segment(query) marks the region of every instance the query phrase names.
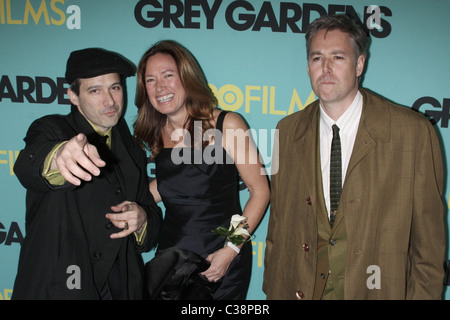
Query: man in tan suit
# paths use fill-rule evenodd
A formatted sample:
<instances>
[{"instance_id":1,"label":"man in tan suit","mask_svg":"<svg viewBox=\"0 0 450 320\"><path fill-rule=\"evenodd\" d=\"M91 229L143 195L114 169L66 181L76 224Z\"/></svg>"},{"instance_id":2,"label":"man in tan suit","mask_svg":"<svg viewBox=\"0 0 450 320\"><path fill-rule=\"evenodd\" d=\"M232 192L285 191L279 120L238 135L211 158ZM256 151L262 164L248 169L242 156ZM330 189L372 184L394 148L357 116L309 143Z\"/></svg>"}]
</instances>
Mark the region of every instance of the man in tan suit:
<instances>
[{"instance_id":1,"label":"man in tan suit","mask_svg":"<svg viewBox=\"0 0 450 320\"><path fill-rule=\"evenodd\" d=\"M396 105L364 89L359 88L359 78L363 72L369 40L363 28L344 15L323 16L311 24L306 35L308 65L307 69L313 89L319 99L304 109L281 120L278 125L279 141L273 154L279 154L278 172L272 176L272 188L271 209L267 241L263 290L270 299L439 299L443 287L445 242L442 194L443 190L443 169L440 147L434 128L425 117L407 108ZM332 140L339 142L331 153ZM332 128L335 123L340 128L333 134Z\"/></svg>"}]
</instances>

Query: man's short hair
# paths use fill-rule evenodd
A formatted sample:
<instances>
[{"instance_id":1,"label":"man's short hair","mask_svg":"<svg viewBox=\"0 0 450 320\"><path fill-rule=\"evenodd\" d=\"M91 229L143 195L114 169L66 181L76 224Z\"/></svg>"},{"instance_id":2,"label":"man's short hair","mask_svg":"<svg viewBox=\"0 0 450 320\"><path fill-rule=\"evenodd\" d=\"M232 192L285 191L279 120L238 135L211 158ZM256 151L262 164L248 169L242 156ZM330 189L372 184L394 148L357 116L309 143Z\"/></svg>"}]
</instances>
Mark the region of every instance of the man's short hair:
<instances>
[{"instance_id":1,"label":"man's short hair","mask_svg":"<svg viewBox=\"0 0 450 320\"><path fill-rule=\"evenodd\" d=\"M336 14L332 15L325 15L318 18L309 25L305 35L307 54L307 58L309 58L311 42L314 35L322 30L326 30L326 32L334 30L339 30L342 32L348 33L353 41L353 43L355 50L356 60L361 55L367 58L370 41L369 35L362 25L349 16L344 14Z\"/></svg>"}]
</instances>

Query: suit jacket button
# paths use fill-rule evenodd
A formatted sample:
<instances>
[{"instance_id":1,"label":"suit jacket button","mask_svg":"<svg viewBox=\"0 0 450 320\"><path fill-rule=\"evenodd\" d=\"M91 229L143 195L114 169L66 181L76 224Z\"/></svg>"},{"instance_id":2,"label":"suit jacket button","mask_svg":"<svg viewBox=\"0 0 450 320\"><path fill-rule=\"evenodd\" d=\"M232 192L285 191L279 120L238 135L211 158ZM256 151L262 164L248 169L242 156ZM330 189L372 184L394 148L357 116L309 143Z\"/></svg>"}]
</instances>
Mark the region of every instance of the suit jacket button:
<instances>
[{"instance_id":1,"label":"suit jacket button","mask_svg":"<svg viewBox=\"0 0 450 320\"><path fill-rule=\"evenodd\" d=\"M94 254L94 258L99 259L100 259L102 255L101 252L95 252Z\"/></svg>"},{"instance_id":2,"label":"suit jacket button","mask_svg":"<svg viewBox=\"0 0 450 320\"><path fill-rule=\"evenodd\" d=\"M105 224L105 228L109 230L110 229L114 226L113 225L111 221L109 221Z\"/></svg>"},{"instance_id":3,"label":"suit jacket button","mask_svg":"<svg viewBox=\"0 0 450 320\"><path fill-rule=\"evenodd\" d=\"M297 299L300 300L304 298L304 295L302 291L297 291L296 294Z\"/></svg>"},{"instance_id":4,"label":"suit jacket button","mask_svg":"<svg viewBox=\"0 0 450 320\"><path fill-rule=\"evenodd\" d=\"M306 202L308 206L311 206L312 204L311 199L309 196L306 198Z\"/></svg>"},{"instance_id":5,"label":"suit jacket button","mask_svg":"<svg viewBox=\"0 0 450 320\"><path fill-rule=\"evenodd\" d=\"M303 249L305 252L309 252L309 245L306 243L303 244Z\"/></svg>"}]
</instances>

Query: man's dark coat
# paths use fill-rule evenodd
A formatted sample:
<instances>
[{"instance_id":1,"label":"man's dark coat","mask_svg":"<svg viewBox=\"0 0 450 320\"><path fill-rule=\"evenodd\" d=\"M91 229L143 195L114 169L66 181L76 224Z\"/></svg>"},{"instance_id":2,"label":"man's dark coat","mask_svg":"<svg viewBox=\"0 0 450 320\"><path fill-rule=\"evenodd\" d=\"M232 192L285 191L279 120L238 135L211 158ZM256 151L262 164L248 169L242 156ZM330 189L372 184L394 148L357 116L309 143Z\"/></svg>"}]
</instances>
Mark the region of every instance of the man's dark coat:
<instances>
[{"instance_id":1,"label":"man's dark coat","mask_svg":"<svg viewBox=\"0 0 450 320\"><path fill-rule=\"evenodd\" d=\"M26 205L26 236L22 245L17 275L13 292L13 299L98 299L102 296L113 265L117 266L120 271L120 283L121 299L141 299L143 291L143 260L140 253L150 250L156 240L161 222L161 213L149 191L146 166L147 162L145 153L134 141L125 120L121 118L117 125L111 130L112 140L111 150L100 147L99 136L80 113L76 107L72 106L71 113L66 116L55 115L43 117L32 124L25 138L26 146L19 155L14 168L17 177L27 190ZM107 163L107 167L101 169L101 175L77 187L68 183L58 187L51 186L42 176L43 163L45 158L56 144L70 139L79 133L85 133L89 142L97 146L101 156ZM113 211L109 208L126 200L136 202L146 211L148 220L146 241L139 247L133 234L125 238L117 239L110 239L110 235L119 231L104 215Z\"/></svg>"}]
</instances>

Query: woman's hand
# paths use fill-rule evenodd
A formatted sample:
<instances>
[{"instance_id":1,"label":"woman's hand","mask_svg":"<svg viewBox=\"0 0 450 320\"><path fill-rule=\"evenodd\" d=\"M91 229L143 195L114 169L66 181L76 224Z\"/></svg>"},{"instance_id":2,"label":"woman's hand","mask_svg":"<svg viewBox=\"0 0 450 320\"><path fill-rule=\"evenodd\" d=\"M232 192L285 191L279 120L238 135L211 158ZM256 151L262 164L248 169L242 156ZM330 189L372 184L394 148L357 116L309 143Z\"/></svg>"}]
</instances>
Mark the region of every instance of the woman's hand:
<instances>
[{"instance_id":1,"label":"woman's hand","mask_svg":"<svg viewBox=\"0 0 450 320\"><path fill-rule=\"evenodd\" d=\"M205 259L211 263L209 268L201 274L205 276L210 282L216 282L224 277L231 263L238 253L231 248L227 246L214 252Z\"/></svg>"}]
</instances>

